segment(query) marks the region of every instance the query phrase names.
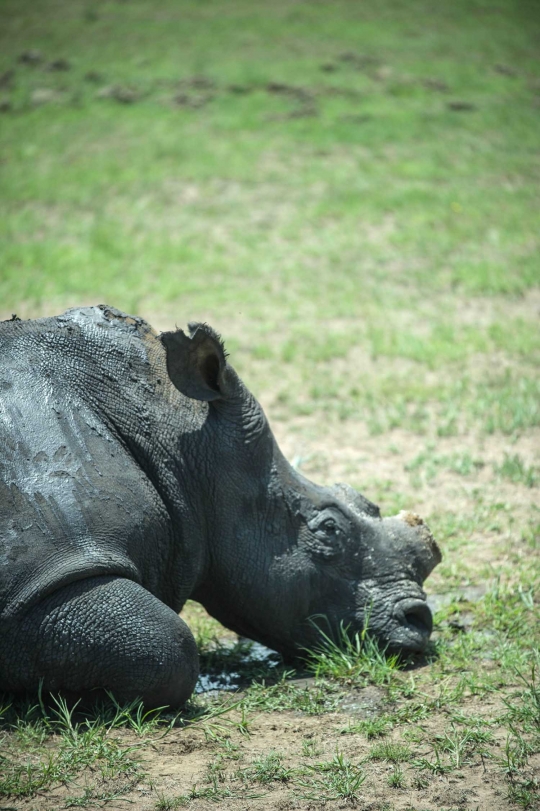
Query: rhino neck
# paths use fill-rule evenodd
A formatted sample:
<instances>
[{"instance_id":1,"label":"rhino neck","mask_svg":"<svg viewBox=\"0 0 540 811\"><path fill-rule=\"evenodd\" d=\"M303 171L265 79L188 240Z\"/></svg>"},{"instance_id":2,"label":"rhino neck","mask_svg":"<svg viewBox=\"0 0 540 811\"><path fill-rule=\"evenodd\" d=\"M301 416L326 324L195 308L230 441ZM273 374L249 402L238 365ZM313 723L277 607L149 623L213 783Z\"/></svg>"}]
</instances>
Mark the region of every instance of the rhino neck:
<instances>
[{"instance_id":1,"label":"rhino neck","mask_svg":"<svg viewBox=\"0 0 540 811\"><path fill-rule=\"evenodd\" d=\"M209 539L208 567L206 575L192 595L222 624L238 633L275 648L286 638L291 617L302 613L303 606L297 604L302 598L302 593L283 578L284 563L294 554L296 540L292 512L283 483L297 476L281 453L268 427L267 432L256 441L247 460L234 462L225 460L224 479L216 489L216 523Z\"/></svg>"}]
</instances>

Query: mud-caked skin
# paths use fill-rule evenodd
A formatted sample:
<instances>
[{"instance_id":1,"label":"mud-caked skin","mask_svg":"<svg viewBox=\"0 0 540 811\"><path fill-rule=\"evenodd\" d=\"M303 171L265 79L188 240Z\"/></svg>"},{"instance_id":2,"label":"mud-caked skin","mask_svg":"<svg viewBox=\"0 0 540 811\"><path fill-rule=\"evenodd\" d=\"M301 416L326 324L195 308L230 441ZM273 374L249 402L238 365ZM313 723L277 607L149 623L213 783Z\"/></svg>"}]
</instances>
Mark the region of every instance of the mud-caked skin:
<instances>
[{"instance_id":1,"label":"mud-caked skin","mask_svg":"<svg viewBox=\"0 0 540 811\"><path fill-rule=\"evenodd\" d=\"M349 626L354 633L369 619L370 631L393 651L422 651L431 632L431 617L421 585L441 555L422 519L410 513L382 520L377 507L345 484L327 488L312 484L289 465L278 448L261 407L228 363L220 338L206 324L157 336L145 322L105 306L70 310L61 316L33 321L12 320L0 324L0 689L16 691L61 690L81 696L106 688L124 700L140 696L150 705L182 704L192 692L198 675L198 657L193 635L178 614L188 597L197 600L227 627L289 655L317 641L317 622L326 630Z\"/></svg>"}]
</instances>

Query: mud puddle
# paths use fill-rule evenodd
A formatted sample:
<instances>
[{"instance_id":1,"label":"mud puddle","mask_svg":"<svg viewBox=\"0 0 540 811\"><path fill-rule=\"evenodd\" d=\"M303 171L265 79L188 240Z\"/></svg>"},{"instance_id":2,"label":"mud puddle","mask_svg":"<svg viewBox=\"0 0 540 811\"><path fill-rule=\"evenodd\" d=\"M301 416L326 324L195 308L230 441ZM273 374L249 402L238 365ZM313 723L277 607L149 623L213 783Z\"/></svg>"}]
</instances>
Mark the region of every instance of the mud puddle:
<instances>
[{"instance_id":1,"label":"mud puddle","mask_svg":"<svg viewBox=\"0 0 540 811\"><path fill-rule=\"evenodd\" d=\"M236 691L248 680L253 676L253 672L262 666L266 669L271 670L281 664L281 657L273 650L266 647L260 643L243 638L236 640L225 639L219 641L220 650L216 653L223 653L221 657L216 656L216 660L223 659L223 669L210 666L205 668L205 672L200 675L195 688L196 694L210 694L221 691ZM231 670L231 660L235 661Z\"/></svg>"}]
</instances>

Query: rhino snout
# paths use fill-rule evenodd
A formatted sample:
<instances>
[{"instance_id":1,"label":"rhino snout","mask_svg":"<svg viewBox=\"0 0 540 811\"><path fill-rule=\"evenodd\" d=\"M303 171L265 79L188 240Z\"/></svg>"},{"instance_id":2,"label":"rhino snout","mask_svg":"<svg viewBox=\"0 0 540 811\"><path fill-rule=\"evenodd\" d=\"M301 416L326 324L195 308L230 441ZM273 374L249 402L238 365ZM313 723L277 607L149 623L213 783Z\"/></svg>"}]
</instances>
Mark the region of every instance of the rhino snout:
<instances>
[{"instance_id":1,"label":"rhino snout","mask_svg":"<svg viewBox=\"0 0 540 811\"><path fill-rule=\"evenodd\" d=\"M398 624L396 635L399 639L401 648L410 651L420 651L424 649L432 632L433 622L431 612L425 600L411 598L399 601L394 608L394 617Z\"/></svg>"},{"instance_id":2,"label":"rhino snout","mask_svg":"<svg viewBox=\"0 0 540 811\"><path fill-rule=\"evenodd\" d=\"M371 630L389 653L411 654L421 652L426 648L432 631L433 623L431 612L425 600L415 596L409 596L396 601L388 613L382 612L380 617L374 617L375 621L370 623Z\"/></svg>"}]
</instances>

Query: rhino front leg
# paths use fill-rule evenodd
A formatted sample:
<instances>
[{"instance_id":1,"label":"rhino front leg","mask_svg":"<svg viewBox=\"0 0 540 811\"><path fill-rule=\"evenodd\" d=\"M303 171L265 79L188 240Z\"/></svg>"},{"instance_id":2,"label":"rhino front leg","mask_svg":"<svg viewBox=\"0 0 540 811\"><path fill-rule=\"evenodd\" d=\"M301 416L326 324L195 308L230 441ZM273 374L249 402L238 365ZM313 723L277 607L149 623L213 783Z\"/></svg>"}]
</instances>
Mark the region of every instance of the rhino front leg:
<instances>
[{"instance_id":1,"label":"rhino front leg","mask_svg":"<svg viewBox=\"0 0 540 811\"><path fill-rule=\"evenodd\" d=\"M41 679L45 691L61 690L83 695L98 688L111 690L118 699L127 701L140 696L148 706L179 705L185 702L193 691L198 674L198 654L194 638L185 622L173 611L137 583L120 577L100 576L76 582L62 588L31 609L12 629L0 670L0 688L17 691L36 691Z\"/></svg>"}]
</instances>

